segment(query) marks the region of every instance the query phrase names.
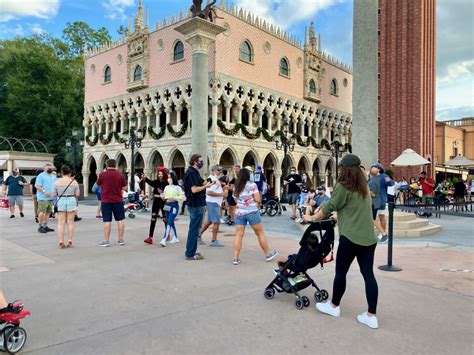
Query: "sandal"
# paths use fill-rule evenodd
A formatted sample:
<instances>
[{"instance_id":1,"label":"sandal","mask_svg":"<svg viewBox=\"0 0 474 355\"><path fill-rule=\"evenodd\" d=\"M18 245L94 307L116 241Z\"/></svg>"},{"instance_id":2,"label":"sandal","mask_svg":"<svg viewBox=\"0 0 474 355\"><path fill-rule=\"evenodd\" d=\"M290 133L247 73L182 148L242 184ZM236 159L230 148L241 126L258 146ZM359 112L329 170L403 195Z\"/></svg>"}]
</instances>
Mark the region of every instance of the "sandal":
<instances>
[{"instance_id":1,"label":"sandal","mask_svg":"<svg viewBox=\"0 0 474 355\"><path fill-rule=\"evenodd\" d=\"M64 249L65 247L64 242L59 242L59 247L60 249Z\"/></svg>"},{"instance_id":2,"label":"sandal","mask_svg":"<svg viewBox=\"0 0 474 355\"><path fill-rule=\"evenodd\" d=\"M73 244L72 240L68 240L67 244L67 248L72 248L73 246Z\"/></svg>"}]
</instances>

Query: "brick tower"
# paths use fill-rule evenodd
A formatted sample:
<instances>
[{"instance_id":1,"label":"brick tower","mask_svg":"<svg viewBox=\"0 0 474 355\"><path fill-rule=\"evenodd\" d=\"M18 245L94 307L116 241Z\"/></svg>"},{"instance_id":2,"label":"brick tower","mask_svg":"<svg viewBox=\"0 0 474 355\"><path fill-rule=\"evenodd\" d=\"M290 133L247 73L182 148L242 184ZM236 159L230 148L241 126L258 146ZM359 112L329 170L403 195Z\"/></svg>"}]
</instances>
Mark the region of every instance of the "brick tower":
<instances>
[{"instance_id":1,"label":"brick tower","mask_svg":"<svg viewBox=\"0 0 474 355\"><path fill-rule=\"evenodd\" d=\"M424 157L434 163L435 150L434 146L435 136L435 22L436 0L379 0L379 110L379 123L378 127L379 135L379 159L387 168L391 162L407 148L411 148ZM393 168L396 178L403 176L408 178L413 175L417 177L422 167L412 168ZM433 164L426 167L428 174L434 175Z\"/></svg>"}]
</instances>

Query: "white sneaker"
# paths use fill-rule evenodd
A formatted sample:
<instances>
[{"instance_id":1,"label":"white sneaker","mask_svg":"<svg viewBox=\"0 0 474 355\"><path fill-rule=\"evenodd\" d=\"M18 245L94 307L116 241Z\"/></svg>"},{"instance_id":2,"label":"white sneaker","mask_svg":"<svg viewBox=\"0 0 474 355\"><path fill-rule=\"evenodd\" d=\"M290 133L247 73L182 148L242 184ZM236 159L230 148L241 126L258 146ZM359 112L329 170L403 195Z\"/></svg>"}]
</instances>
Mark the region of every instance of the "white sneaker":
<instances>
[{"instance_id":1,"label":"white sneaker","mask_svg":"<svg viewBox=\"0 0 474 355\"><path fill-rule=\"evenodd\" d=\"M332 316L335 317L339 317L340 315L340 308L338 305L335 309L332 305L330 301L323 303L316 303L316 309L321 312Z\"/></svg>"},{"instance_id":2,"label":"white sneaker","mask_svg":"<svg viewBox=\"0 0 474 355\"><path fill-rule=\"evenodd\" d=\"M175 243L179 243L181 241L177 238L173 238L169 243L171 244Z\"/></svg>"},{"instance_id":3,"label":"white sneaker","mask_svg":"<svg viewBox=\"0 0 474 355\"><path fill-rule=\"evenodd\" d=\"M369 316L366 311L363 313L357 316L357 320L361 323L364 324L373 329L377 329L378 327L378 321L376 316Z\"/></svg>"},{"instance_id":4,"label":"white sneaker","mask_svg":"<svg viewBox=\"0 0 474 355\"><path fill-rule=\"evenodd\" d=\"M166 247L166 242L164 239L160 241L160 245L163 247Z\"/></svg>"}]
</instances>

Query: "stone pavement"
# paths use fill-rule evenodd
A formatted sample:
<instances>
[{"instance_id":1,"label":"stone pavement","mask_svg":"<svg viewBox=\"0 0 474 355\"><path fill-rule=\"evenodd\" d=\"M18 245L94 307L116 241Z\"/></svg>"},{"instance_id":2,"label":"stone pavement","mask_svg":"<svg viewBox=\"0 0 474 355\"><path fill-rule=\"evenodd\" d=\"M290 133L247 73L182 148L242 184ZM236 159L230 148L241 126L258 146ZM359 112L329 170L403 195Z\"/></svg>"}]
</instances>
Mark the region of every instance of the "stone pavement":
<instances>
[{"instance_id":1,"label":"stone pavement","mask_svg":"<svg viewBox=\"0 0 474 355\"><path fill-rule=\"evenodd\" d=\"M21 299L33 314L21 323L29 333L24 353L31 354L258 354L282 353L393 354L443 353L471 354L474 344L473 338L474 273L441 271L441 269L474 270L473 249L410 239L410 243L396 244L393 262L404 269L398 273L376 272L380 290L378 313L380 329L372 330L357 323L355 316L366 309L363 281L355 264L348 276L348 287L342 302L342 316L335 320L314 310L313 291L309 288L301 292L311 298L311 307L300 311L296 309L291 294L277 294L273 300L263 298L263 291L272 278L273 263L266 263L252 233L244 241L241 266L231 265L233 228L225 226L219 236L225 247L215 249L205 246L198 250L207 258L202 261L186 261L183 257L187 218L178 220L178 230L183 242L164 248L142 244L148 229L148 216L140 213L135 220L127 219L126 236L127 245L123 247L100 248L95 245L102 239L102 223L94 219L94 207L83 205L80 212L84 220L78 223L74 249L58 250L55 232L43 235L36 232L36 225L28 213L24 219L9 220L7 211L0 211L0 268L10 269L0 273L0 285L9 299ZM266 226L280 224L280 233L269 233L269 244L283 256L296 251L298 246L292 223L281 219L265 219ZM334 274L334 262L322 269L316 268L310 272L320 286L331 293ZM376 251L376 265L385 264L387 247L381 244ZM160 237L164 227L157 225L156 237ZM27 200L27 212L32 207ZM115 241L114 227L111 240ZM211 239L208 233L203 239Z\"/></svg>"}]
</instances>

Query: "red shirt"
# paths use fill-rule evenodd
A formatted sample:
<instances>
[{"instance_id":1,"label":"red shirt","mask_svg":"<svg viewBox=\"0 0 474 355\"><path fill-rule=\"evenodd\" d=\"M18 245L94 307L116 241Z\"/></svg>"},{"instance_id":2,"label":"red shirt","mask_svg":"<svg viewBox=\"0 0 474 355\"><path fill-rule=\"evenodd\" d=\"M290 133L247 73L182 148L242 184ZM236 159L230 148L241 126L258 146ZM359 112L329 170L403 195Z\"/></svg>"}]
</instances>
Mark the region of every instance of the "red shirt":
<instances>
[{"instance_id":1,"label":"red shirt","mask_svg":"<svg viewBox=\"0 0 474 355\"><path fill-rule=\"evenodd\" d=\"M434 183L433 179L426 177L428 178L420 179L421 188L422 186L422 191L423 195L432 195L434 190L434 187L428 185L427 183L431 184L429 185L434 185Z\"/></svg>"},{"instance_id":2,"label":"red shirt","mask_svg":"<svg viewBox=\"0 0 474 355\"><path fill-rule=\"evenodd\" d=\"M127 183L123 175L115 169L111 168L106 168L108 169L100 174L97 181L97 185L102 186L101 201L107 203L123 203L123 189L121 189L127 185Z\"/></svg>"}]
</instances>

